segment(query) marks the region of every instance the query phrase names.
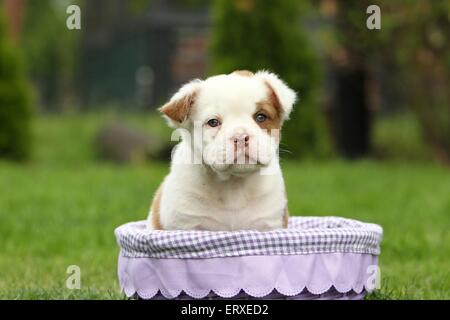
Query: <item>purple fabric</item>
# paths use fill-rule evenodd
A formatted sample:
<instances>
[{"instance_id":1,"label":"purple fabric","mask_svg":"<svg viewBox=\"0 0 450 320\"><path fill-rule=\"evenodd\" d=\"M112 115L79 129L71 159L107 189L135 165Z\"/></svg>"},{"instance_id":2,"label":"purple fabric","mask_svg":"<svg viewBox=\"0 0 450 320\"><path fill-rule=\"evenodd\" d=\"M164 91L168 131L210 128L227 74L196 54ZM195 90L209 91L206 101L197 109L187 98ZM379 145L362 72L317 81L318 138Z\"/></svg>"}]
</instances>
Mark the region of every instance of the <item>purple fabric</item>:
<instances>
[{"instance_id":1,"label":"purple fabric","mask_svg":"<svg viewBox=\"0 0 450 320\"><path fill-rule=\"evenodd\" d=\"M372 291L366 284L371 274L368 270L369 266L377 265L378 259L377 255L353 253L323 253L319 254L289 255L254 256L244 256L220 258L190 259L129 258L120 253L118 268L119 282L126 295L130 297L137 295L143 299L160 298L260 298L321 299L361 299L367 291Z\"/></svg>"},{"instance_id":2,"label":"purple fabric","mask_svg":"<svg viewBox=\"0 0 450 320\"><path fill-rule=\"evenodd\" d=\"M242 291L237 295L231 298L234 300L302 300L361 300L366 296L366 291L359 293L352 291L345 293L341 293L337 291L332 287L330 290L322 294L316 295L310 293L306 290L297 295L291 296L287 296L279 293L275 290L267 296L261 297L253 297ZM207 300L211 300L224 299L211 292L209 295L201 299ZM175 299L180 300L189 300L194 299L188 295L183 292ZM155 300L169 300L165 297L159 293L150 299ZM134 298L142 299L137 294Z\"/></svg>"},{"instance_id":3,"label":"purple fabric","mask_svg":"<svg viewBox=\"0 0 450 320\"><path fill-rule=\"evenodd\" d=\"M377 225L339 217L290 217L289 222L289 228L267 231L246 230L232 231L167 230L150 230L148 221L130 222L116 228L115 233L117 241L122 251L122 255L132 258L150 257L155 258L208 258L259 255L290 255L347 252L378 255L380 251L380 244L382 237L382 228Z\"/></svg>"}]
</instances>

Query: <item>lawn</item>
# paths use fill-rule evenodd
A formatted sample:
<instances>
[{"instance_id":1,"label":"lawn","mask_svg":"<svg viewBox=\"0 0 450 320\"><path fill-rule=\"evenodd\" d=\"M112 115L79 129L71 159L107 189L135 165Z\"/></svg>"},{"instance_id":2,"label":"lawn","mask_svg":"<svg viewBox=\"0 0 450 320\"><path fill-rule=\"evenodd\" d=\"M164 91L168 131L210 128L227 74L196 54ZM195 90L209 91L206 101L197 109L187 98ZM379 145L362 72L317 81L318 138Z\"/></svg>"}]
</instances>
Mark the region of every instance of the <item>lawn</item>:
<instances>
[{"instance_id":1,"label":"lawn","mask_svg":"<svg viewBox=\"0 0 450 320\"><path fill-rule=\"evenodd\" d=\"M104 117L67 116L62 119L55 117L39 118L35 125L37 139L34 161L24 165L0 162L0 298L27 299L71 298L82 299L122 299L116 277L116 264L118 251L113 232L115 227L127 221L145 219L152 194L168 170L167 164L159 163L119 166L95 161L91 140ZM354 162L330 161L311 161L298 163L282 161L288 191L290 212L299 215L336 215L381 224L385 232L380 260L382 289L368 298L379 299L450 299L450 170L430 163L393 162L368 160ZM81 290L66 290L67 268L70 264L81 267ZM164 136L165 132L156 121L130 116L127 121Z\"/></svg>"}]
</instances>

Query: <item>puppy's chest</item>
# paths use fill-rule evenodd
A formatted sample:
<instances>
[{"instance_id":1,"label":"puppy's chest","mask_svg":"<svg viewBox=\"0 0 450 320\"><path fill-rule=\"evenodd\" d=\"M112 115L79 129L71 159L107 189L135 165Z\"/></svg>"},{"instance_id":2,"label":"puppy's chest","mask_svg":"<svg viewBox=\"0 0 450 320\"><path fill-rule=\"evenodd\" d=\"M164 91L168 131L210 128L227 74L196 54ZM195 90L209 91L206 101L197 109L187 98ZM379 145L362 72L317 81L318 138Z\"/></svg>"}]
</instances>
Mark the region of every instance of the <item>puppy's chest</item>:
<instances>
[{"instance_id":1,"label":"puppy's chest","mask_svg":"<svg viewBox=\"0 0 450 320\"><path fill-rule=\"evenodd\" d=\"M216 194L198 198L192 203L190 208L185 207L179 214L188 213L189 218L185 223L190 224L196 228L200 229L219 230L258 229L263 230L274 229L278 227L277 223L281 222L281 218L283 213L284 201L281 196L271 197L250 193L234 190L230 191L226 190Z\"/></svg>"},{"instance_id":2,"label":"puppy's chest","mask_svg":"<svg viewBox=\"0 0 450 320\"><path fill-rule=\"evenodd\" d=\"M257 181L237 181L240 183L211 183L207 181L198 181L187 184L169 183L163 193L163 198L161 210L162 223L169 229L196 229L219 230L258 229L264 230L281 227L282 216L286 205L284 190L282 179L273 177L265 179L258 178Z\"/></svg>"},{"instance_id":3,"label":"puppy's chest","mask_svg":"<svg viewBox=\"0 0 450 320\"><path fill-rule=\"evenodd\" d=\"M244 190L220 190L215 193L207 193L210 195L206 199L211 205L220 210L237 210L249 207L261 197L256 194L249 193Z\"/></svg>"},{"instance_id":4,"label":"puppy's chest","mask_svg":"<svg viewBox=\"0 0 450 320\"><path fill-rule=\"evenodd\" d=\"M229 184L222 186L213 188L209 186L205 186L200 195L199 200L216 209L225 211L242 210L254 207L266 202L270 202L271 195L275 195L275 190L265 188L262 186L235 184Z\"/></svg>"}]
</instances>

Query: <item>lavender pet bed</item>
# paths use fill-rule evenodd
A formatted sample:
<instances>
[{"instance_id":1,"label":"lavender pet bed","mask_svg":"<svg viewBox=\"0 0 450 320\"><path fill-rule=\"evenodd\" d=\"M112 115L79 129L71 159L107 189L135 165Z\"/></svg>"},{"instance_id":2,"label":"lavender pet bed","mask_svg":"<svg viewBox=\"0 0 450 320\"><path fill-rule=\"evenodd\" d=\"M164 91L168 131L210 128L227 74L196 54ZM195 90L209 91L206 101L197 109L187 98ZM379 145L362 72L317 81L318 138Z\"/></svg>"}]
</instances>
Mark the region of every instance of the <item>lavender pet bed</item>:
<instances>
[{"instance_id":1,"label":"lavender pet bed","mask_svg":"<svg viewBox=\"0 0 450 320\"><path fill-rule=\"evenodd\" d=\"M149 231L146 227L146 221L132 222L123 225L114 230L120 249L118 272L120 286L128 297L147 299L188 299L197 298L218 299L226 298L305 299L361 299L373 289L368 283L369 277L373 276L373 267L377 266L383 229L377 225L336 217L292 217L289 221L289 229L262 232L256 231Z\"/></svg>"}]
</instances>

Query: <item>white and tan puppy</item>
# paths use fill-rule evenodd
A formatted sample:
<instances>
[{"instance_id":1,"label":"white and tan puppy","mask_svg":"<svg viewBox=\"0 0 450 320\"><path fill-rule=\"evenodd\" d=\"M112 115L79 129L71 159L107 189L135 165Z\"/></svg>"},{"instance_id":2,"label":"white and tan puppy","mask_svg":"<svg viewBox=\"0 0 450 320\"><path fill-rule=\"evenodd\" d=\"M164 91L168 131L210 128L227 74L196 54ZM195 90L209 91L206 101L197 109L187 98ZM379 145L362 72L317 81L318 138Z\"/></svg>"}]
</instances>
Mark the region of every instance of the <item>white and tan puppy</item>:
<instances>
[{"instance_id":1,"label":"white and tan puppy","mask_svg":"<svg viewBox=\"0 0 450 320\"><path fill-rule=\"evenodd\" d=\"M286 227L288 214L285 188L278 157L279 131L283 123L288 117L296 100L296 93L274 74L262 70L254 74L248 71L236 71L231 74L214 76L204 80L195 80L183 86L160 110L181 138L173 153L170 173L164 180L154 197L150 211L149 220L151 229L172 230L241 230L245 229L262 230L269 230Z\"/></svg>"}]
</instances>

